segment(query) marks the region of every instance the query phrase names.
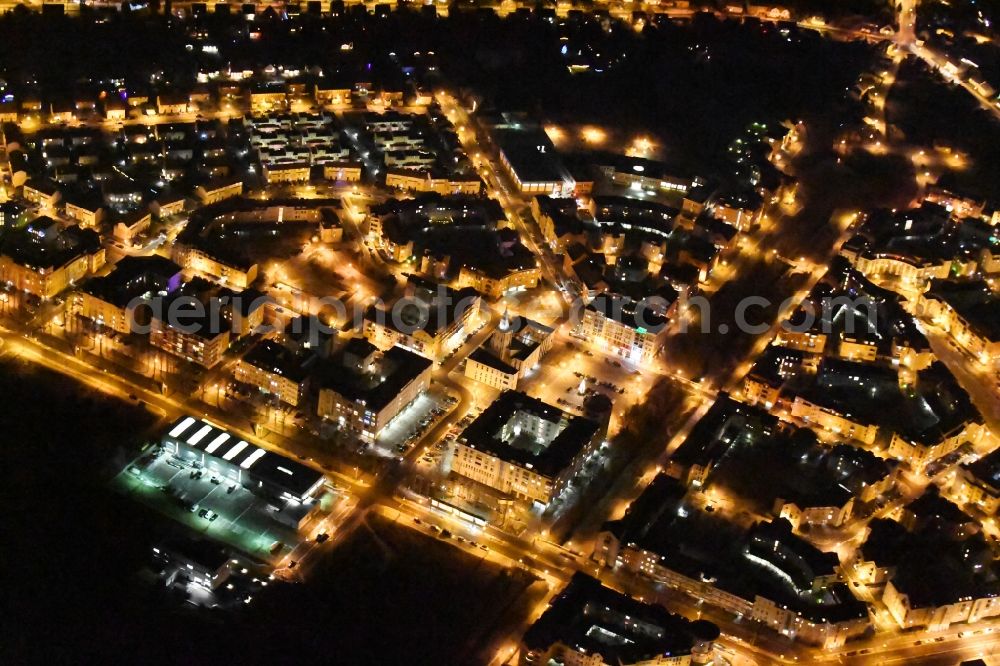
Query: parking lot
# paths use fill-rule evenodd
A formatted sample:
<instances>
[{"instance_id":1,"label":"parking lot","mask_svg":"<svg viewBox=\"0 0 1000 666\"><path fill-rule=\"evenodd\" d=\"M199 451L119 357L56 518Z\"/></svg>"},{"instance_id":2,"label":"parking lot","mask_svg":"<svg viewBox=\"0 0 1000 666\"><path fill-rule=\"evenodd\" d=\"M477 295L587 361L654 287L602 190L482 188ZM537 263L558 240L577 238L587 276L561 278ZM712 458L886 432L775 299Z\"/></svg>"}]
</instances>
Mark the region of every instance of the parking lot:
<instances>
[{"instance_id":1,"label":"parking lot","mask_svg":"<svg viewBox=\"0 0 1000 666\"><path fill-rule=\"evenodd\" d=\"M167 453L148 453L129 464L115 479L116 487L200 533L229 545L239 551L263 561L276 562L299 545L305 539L295 528L280 522L268 501L225 479L214 478L209 470L197 470L181 463Z\"/></svg>"},{"instance_id":2,"label":"parking lot","mask_svg":"<svg viewBox=\"0 0 1000 666\"><path fill-rule=\"evenodd\" d=\"M432 427L433 423L447 411L451 399L432 389L418 397L382 430L377 440L376 449L378 453L385 455L402 455L418 441L423 433Z\"/></svg>"},{"instance_id":3,"label":"parking lot","mask_svg":"<svg viewBox=\"0 0 1000 666\"><path fill-rule=\"evenodd\" d=\"M600 393L612 400L616 413L620 413L644 395L656 377L647 372L641 376L614 357L604 355L586 348L579 342L566 337L559 337L539 368L526 378L521 385L522 390L570 413L580 413L584 399L589 395Z\"/></svg>"},{"instance_id":4,"label":"parking lot","mask_svg":"<svg viewBox=\"0 0 1000 666\"><path fill-rule=\"evenodd\" d=\"M434 470L444 470L444 465L448 453L449 441L447 437L429 446L428 446L421 457L417 462L418 467L425 471L430 472Z\"/></svg>"}]
</instances>

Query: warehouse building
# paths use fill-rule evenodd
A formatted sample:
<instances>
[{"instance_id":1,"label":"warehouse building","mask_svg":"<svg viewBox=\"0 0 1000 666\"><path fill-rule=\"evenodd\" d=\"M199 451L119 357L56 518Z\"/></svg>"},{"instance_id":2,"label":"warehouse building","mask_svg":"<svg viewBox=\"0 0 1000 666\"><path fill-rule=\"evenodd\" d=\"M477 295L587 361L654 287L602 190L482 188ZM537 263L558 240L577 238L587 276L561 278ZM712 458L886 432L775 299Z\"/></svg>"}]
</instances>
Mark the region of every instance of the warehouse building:
<instances>
[{"instance_id":1,"label":"warehouse building","mask_svg":"<svg viewBox=\"0 0 1000 666\"><path fill-rule=\"evenodd\" d=\"M316 502L316 498L325 481L323 474L297 462L257 447L215 425L188 415L177 420L164 435L162 442L167 452L184 461L202 467L267 499L284 501L285 505L279 514L287 511L291 514L308 513Z\"/></svg>"}]
</instances>

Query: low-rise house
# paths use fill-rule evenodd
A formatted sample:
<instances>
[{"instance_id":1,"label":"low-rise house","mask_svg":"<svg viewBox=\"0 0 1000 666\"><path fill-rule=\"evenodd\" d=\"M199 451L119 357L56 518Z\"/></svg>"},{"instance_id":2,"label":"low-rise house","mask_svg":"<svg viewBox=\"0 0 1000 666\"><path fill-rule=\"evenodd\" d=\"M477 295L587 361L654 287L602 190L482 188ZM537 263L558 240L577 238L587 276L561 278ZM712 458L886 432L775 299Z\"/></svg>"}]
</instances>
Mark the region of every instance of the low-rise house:
<instances>
[{"instance_id":1,"label":"low-rise house","mask_svg":"<svg viewBox=\"0 0 1000 666\"><path fill-rule=\"evenodd\" d=\"M1000 369L1000 300L984 280L966 281L934 280L918 302L922 316L947 333L982 364L992 368Z\"/></svg>"},{"instance_id":2,"label":"low-rise house","mask_svg":"<svg viewBox=\"0 0 1000 666\"><path fill-rule=\"evenodd\" d=\"M389 168L386 173L386 186L407 191L418 192L435 192L443 195L456 194L478 195L482 188L482 181L478 176L467 178L441 176L435 177L433 170L407 169L399 169Z\"/></svg>"},{"instance_id":3,"label":"low-rise house","mask_svg":"<svg viewBox=\"0 0 1000 666\"><path fill-rule=\"evenodd\" d=\"M184 212L186 205L186 198L177 194L162 194L150 202L150 210L156 215L157 219L163 219L174 215L178 215Z\"/></svg>"},{"instance_id":4,"label":"low-rise house","mask_svg":"<svg viewBox=\"0 0 1000 666\"><path fill-rule=\"evenodd\" d=\"M35 219L24 227L6 235L0 243L0 280L42 299L52 298L88 275L97 272L105 263L105 252L96 231L75 226L61 228L59 224L50 218L44 216Z\"/></svg>"},{"instance_id":5,"label":"low-rise house","mask_svg":"<svg viewBox=\"0 0 1000 666\"><path fill-rule=\"evenodd\" d=\"M229 198L241 196L243 193L243 184L242 179L236 178L224 178L214 180L196 188L195 193L203 206L214 204Z\"/></svg>"},{"instance_id":6,"label":"low-rise house","mask_svg":"<svg viewBox=\"0 0 1000 666\"><path fill-rule=\"evenodd\" d=\"M24 183L22 190L22 197L30 203L35 204L44 209L53 210L61 198L61 193L59 189L53 182L43 180L31 179Z\"/></svg>"},{"instance_id":7,"label":"low-rise house","mask_svg":"<svg viewBox=\"0 0 1000 666\"><path fill-rule=\"evenodd\" d=\"M693 663L710 663L714 650L713 642L719 635L719 628L705 620L692 621L670 613L662 606L642 602L603 586L600 581L578 572L527 631L521 641L521 666L553 663L595 666L687 666Z\"/></svg>"},{"instance_id":8,"label":"low-rise house","mask_svg":"<svg viewBox=\"0 0 1000 666\"><path fill-rule=\"evenodd\" d=\"M239 360L233 373L236 381L253 387L262 393L275 396L283 402L292 406L299 406L305 398L309 375L303 358L274 341L263 340Z\"/></svg>"},{"instance_id":9,"label":"low-rise house","mask_svg":"<svg viewBox=\"0 0 1000 666\"><path fill-rule=\"evenodd\" d=\"M974 462L961 465L954 477L949 490L949 497L960 503L974 508L988 516L996 515L1000 506L1000 452L996 451Z\"/></svg>"},{"instance_id":10,"label":"low-rise house","mask_svg":"<svg viewBox=\"0 0 1000 666\"><path fill-rule=\"evenodd\" d=\"M156 110L159 115L178 115L187 113L189 109L187 95L168 93L156 96Z\"/></svg>"},{"instance_id":11,"label":"low-rise house","mask_svg":"<svg viewBox=\"0 0 1000 666\"><path fill-rule=\"evenodd\" d=\"M77 222L81 227L88 228L96 228L104 221L104 207L98 203L94 202L89 203L82 200L71 201L67 200L64 208L66 217Z\"/></svg>"},{"instance_id":12,"label":"low-rise house","mask_svg":"<svg viewBox=\"0 0 1000 666\"><path fill-rule=\"evenodd\" d=\"M288 163L268 163L263 166L264 177L268 184L283 183L298 183L309 182L311 175L311 168L309 162L290 162Z\"/></svg>"},{"instance_id":13,"label":"low-rise house","mask_svg":"<svg viewBox=\"0 0 1000 666\"><path fill-rule=\"evenodd\" d=\"M362 168L362 164L355 162L328 162L323 165L323 175L324 179L338 182L359 182L361 178Z\"/></svg>"},{"instance_id":14,"label":"low-rise house","mask_svg":"<svg viewBox=\"0 0 1000 666\"><path fill-rule=\"evenodd\" d=\"M145 307L152 298L175 292L181 285L181 268L173 262L157 255L146 257L125 256L115 265L113 271L106 275L89 279L66 300L67 322L74 316L122 334L138 333L137 327L150 325L149 315Z\"/></svg>"},{"instance_id":15,"label":"low-rise house","mask_svg":"<svg viewBox=\"0 0 1000 666\"><path fill-rule=\"evenodd\" d=\"M138 236L148 230L152 222L151 212L147 209L140 209L126 214L120 217L113 228L113 234L116 239L125 243L133 244Z\"/></svg>"}]
</instances>

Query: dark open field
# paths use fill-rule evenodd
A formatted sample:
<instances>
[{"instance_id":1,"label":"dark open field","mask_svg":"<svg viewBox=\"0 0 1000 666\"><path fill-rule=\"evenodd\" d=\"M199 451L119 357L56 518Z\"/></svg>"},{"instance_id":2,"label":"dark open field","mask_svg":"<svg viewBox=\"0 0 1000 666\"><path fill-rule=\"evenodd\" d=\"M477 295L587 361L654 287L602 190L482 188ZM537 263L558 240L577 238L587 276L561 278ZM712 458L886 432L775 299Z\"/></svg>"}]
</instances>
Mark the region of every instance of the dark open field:
<instances>
[{"instance_id":1,"label":"dark open field","mask_svg":"<svg viewBox=\"0 0 1000 666\"><path fill-rule=\"evenodd\" d=\"M73 655L81 663L119 663L121 659L151 663L224 663L238 655L241 663L477 663L497 633L522 617L530 577L514 574L403 527L375 518L319 563L307 584L272 587L241 613L196 610L139 581L137 573L147 562L151 546L178 527L145 507L111 491L106 482L129 459L154 422L152 417L136 408L92 392L59 375L20 362L0 362L0 495L4 509L2 546L0 660L5 663L54 663Z\"/></svg>"}]
</instances>

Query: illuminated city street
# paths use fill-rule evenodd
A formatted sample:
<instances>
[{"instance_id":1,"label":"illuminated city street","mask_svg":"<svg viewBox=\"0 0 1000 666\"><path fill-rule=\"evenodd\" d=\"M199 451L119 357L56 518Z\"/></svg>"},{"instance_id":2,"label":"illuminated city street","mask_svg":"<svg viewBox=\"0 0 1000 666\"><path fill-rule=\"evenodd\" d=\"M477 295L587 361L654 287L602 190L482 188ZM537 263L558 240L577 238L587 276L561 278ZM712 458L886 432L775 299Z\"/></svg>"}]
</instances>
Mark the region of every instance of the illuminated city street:
<instances>
[{"instance_id":1,"label":"illuminated city street","mask_svg":"<svg viewBox=\"0 0 1000 666\"><path fill-rule=\"evenodd\" d=\"M1000 664L1000 162L1000 13L994 8L925 0L791 1L765 6L696 2L334 3L0 3L0 375L9 433L0 439L14 553L26 570L11 587L0 651L5 663L108 662L141 648L152 664L231 660L235 643L250 663L637 664Z\"/></svg>"}]
</instances>

